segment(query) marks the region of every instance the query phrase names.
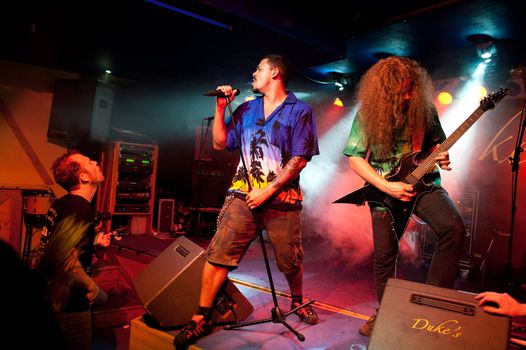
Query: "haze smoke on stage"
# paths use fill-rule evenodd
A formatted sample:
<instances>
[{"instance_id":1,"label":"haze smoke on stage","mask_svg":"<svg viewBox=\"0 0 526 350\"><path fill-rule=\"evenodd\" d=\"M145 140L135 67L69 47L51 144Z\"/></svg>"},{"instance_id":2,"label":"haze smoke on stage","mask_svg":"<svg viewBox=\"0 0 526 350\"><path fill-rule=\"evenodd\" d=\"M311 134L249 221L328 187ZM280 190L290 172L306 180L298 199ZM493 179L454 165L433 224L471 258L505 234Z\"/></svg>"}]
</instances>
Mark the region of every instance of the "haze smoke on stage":
<instances>
[{"instance_id":1,"label":"haze smoke on stage","mask_svg":"<svg viewBox=\"0 0 526 350\"><path fill-rule=\"evenodd\" d=\"M319 254L324 254L326 258L340 261L352 268L362 264L371 257L373 249L370 214L367 206L359 207L349 204L333 204L332 202L342 196L362 186L364 181L351 171L347 162L347 157L343 155L342 151L347 141L348 135L356 112L353 110L333 124L331 128L319 136L320 154L311 160L301 175L301 184L304 194L303 229L305 239L320 239L328 249L321 249ZM318 130L325 130L324 125L319 125Z\"/></svg>"},{"instance_id":2,"label":"haze smoke on stage","mask_svg":"<svg viewBox=\"0 0 526 350\"><path fill-rule=\"evenodd\" d=\"M350 270L372 271L373 242L370 213L368 205L360 206L349 204L333 204L335 200L363 186L365 182L350 169L347 158L342 152L346 144L356 112L355 108L343 110L329 106L323 114L316 110L316 114L323 117L318 119L318 124L320 155L313 158L302 172L301 177L301 185L304 193L303 230L304 239L319 242L317 250L308 254L319 254L323 260L345 265ZM419 255L420 243L419 231L420 227L418 223L411 221L407 231L400 243L400 258L409 262L416 262Z\"/></svg>"}]
</instances>

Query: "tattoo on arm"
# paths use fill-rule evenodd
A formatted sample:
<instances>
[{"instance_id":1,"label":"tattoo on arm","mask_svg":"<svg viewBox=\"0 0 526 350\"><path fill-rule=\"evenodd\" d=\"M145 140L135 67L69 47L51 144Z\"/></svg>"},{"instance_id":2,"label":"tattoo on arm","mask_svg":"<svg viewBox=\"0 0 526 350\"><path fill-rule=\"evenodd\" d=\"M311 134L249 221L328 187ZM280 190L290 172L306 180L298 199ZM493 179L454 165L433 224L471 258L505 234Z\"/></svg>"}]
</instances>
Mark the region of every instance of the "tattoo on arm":
<instances>
[{"instance_id":1,"label":"tattoo on arm","mask_svg":"<svg viewBox=\"0 0 526 350\"><path fill-rule=\"evenodd\" d=\"M297 156L292 158L288 161L283 169L270 184L274 188L277 190L287 185L295 179L305 167L307 163L306 159L302 157Z\"/></svg>"}]
</instances>

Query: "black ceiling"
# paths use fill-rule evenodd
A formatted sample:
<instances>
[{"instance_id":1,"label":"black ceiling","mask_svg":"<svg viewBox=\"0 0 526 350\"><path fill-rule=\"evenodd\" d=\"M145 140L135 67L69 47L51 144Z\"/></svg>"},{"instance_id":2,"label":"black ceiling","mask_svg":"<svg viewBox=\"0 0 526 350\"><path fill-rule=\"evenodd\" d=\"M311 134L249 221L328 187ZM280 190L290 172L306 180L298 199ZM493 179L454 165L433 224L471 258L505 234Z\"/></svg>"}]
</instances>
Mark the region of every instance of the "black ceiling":
<instances>
[{"instance_id":1,"label":"black ceiling","mask_svg":"<svg viewBox=\"0 0 526 350\"><path fill-rule=\"evenodd\" d=\"M281 53L288 56L301 73L322 81L330 79L331 71L357 76L386 53L415 57L436 74L443 76L461 74L463 69L477 59L473 44L466 38L474 34L486 34L494 38L499 52L499 64L506 70L526 63L526 34L524 28L524 13L518 1L481 0L473 1L449 0L392 1L364 0L359 2L328 0L314 2L275 0L203 0L195 1L155 0L21 1L0 4L2 42L0 50L0 58L91 75L108 68L117 76L131 80L164 77L174 78L201 75L227 76L235 72L251 72L262 55L269 53ZM194 15L218 22L212 24Z\"/></svg>"}]
</instances>

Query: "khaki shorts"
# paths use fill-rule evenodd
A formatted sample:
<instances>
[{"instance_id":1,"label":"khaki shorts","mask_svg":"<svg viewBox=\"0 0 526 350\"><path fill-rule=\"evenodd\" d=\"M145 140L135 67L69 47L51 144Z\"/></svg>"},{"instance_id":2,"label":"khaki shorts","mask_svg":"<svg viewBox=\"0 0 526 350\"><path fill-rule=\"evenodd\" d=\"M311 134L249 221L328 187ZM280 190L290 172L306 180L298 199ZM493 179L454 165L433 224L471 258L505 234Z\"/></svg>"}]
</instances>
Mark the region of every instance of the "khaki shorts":
<instances>
[{"instance_id":1,"label":"khaki shorts","mask_svg":"<svg viewBox=\"0 0 526 350\"><path fill-rule=\"evenodd\" d=\"M253 214L243 200L230 195L226 199L218 218L217 230L207 250L207 260L212 264L223 266L232 269L236 269L252 241L257 238L256 227ZM266 231L272 245L279 270L285 274L297 272L301 266L303 259L303 248L301 242L301 210L287 211L271 209L263 209L261 213Z\"/></svg>"}]
</instances>

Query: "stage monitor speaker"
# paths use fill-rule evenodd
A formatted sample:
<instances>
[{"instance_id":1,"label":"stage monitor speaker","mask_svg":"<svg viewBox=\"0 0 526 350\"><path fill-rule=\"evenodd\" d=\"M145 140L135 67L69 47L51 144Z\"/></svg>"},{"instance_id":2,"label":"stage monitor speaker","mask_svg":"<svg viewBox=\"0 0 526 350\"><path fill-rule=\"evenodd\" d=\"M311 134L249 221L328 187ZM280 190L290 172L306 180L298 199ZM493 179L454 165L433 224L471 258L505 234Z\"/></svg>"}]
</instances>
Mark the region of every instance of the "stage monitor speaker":
<instances>
[{"instance_id":1,"label":"stage monitor speaker","mask_svg":"<svg viewBox=\"0 0 526 350\"><path fill-rule=\"evenodd\" d=\"M67 145L74 145L83 141L92 141L103 143L109 139L110 124L113 108L114 92L113 88L97 81L87 80L56 80L54 88L51 112L47 135L50 140L59 143L64 143Z\"/></svg>"},{"instance_id":2,"label":"stage monitor speaker","mask_svg":"<svg viewBox=\"0 0 526 350\"><path fill-rule=\"evenodd\" d=\"M509 333L511 322L509 317L488 314L481 309L474 298L474 294L418 283L396 279L389 279L380 306L372 335L368 346L369 350L427 349L432 350L462 350L466 349L489 350L508 350Z\"/></svg>"},{"instance_id":3,"label":"stage monitor speaker","mask_svg":"<svg viewBox=\"0 0 526 350\"><path fill-rule=\"evenodd\" d=\"M172 227L174 219L175 199L159 199L158 214L157 228L159 232L169 233L172 231Z\"/></svg>"},{"instance_id":4,"label":"stage monitor speaker","mask_svg":"<svg viewBox=\"0 0 526 350\"><path fill-rule=\"evenodd\" d=\"M167 327L178 326L186 324L196 312L198 306L202 272L205 261L203 249L183 236L178 238L147 266L137 274L133 280L133 286L138 295L141 302L148 313L160 326ZM213 312L212 319L213 323L243 321L252 313L253 307L250 303L231 281L227 279L227 281L218 295Z\"/></svg>"}]
</instances>

